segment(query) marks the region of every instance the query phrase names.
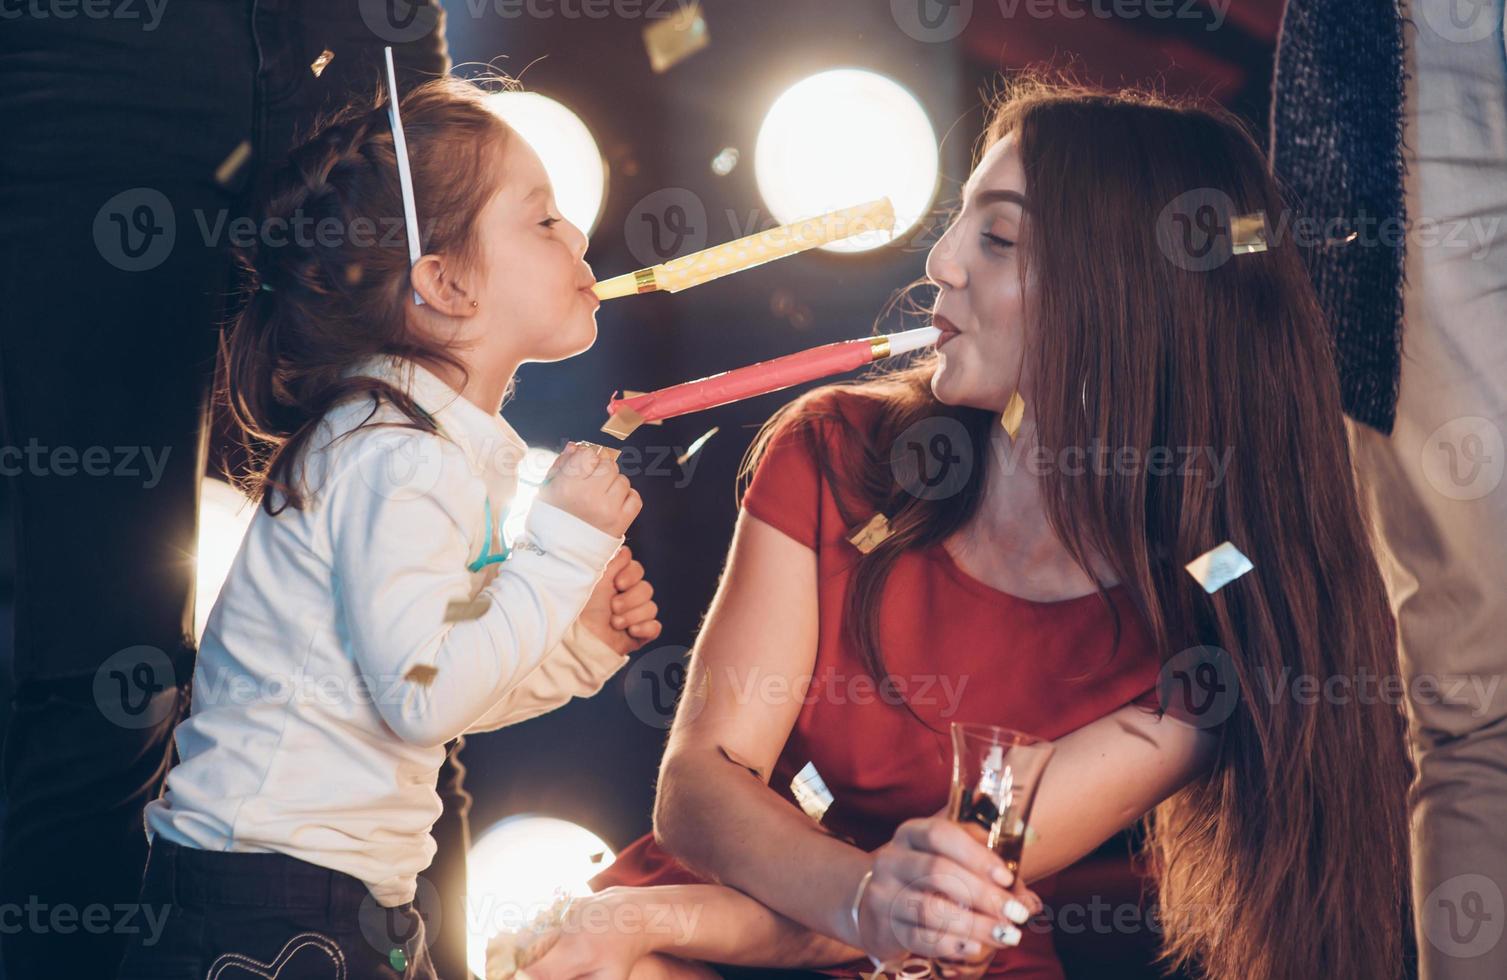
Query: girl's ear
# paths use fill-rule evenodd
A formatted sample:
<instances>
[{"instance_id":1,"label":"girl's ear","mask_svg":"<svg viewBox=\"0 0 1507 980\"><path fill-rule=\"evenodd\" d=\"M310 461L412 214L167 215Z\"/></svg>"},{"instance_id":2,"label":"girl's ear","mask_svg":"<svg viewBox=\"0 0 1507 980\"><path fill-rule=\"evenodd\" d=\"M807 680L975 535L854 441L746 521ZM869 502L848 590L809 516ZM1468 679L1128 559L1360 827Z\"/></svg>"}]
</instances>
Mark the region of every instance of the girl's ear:
<instances>
[{"instance_id":1,"label":"girl's ear","mask_svg":"<svg viewBox=\"0 0 1507 980\"><path fill-rule=\"evenodd\" d=\"M425 254L412 268L412 281L415 289L429 306L437 312L454 317L472 316L476 309L473 296L448 270L443 259L437 255Z\"/></svg>"}]
</instances>

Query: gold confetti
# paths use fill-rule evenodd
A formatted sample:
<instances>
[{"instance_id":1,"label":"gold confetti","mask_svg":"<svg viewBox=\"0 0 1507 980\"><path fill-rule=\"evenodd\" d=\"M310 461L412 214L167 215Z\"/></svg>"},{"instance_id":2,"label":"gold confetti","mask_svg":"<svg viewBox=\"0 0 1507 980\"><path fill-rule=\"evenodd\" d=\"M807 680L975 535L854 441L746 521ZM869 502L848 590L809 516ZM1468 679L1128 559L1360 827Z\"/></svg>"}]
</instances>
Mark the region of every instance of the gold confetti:
<instances>
[{"instance_id":1,"label":"gold confetti","mask_svg":"<svg viewBox=\"0 0 1507 980\"><path fill-rule=\"evenodd\" d=\"M447 604L444 618L444 622L459 622L477 619L484 615L490 606L489 600L484 597L468 600L453 600Z\"/></svg>"},{"instance_id":2,"label":"gold confetti","mask_svg":"<svg viewBox=\"0 0 1507 980\"><path fill-rule=\"evenodd\" d=\"M234 180L250 157L253 146L249 140L242 140L215 169L214 178L217 184L222 187L228 187Z\"/></svg>"},{"instance_id":3,"label":"gold confetti","mask_svg":"<svg viewBox=\"0 0 1507 980\"><path fill-rule=\"evenodd\" d=\"M607 447L585 441L579 441L577 445L594 451L594 455L616 462L621 455L622 450Z\"/></svg>"},{"instance_id":4,"label":"gold confetti","mask_svg":"<svg viewBox=\"0 0 1507 980\"><path fill-rule=\"evenodd\" d=\"M1251 214L1232 217L1231 225L1232 254L1247 254L1267 251L1268 246L1265 222L1266 216L1264 211L1258 211Z\"/></svg>"},{"instance_id":5,"label":"gold confetti","mask_svg":"<svg viewBox=\"0 0 1507 980\"><path fill-rule=\"evenodd\" d=\"M1197 580L1207 593L1212 594L1253 569L1253 564L1233 543L1226 541L1190 562L1184 568Z\"/></svg>"},{"instance_id":6,"label":"gold confetti","mask_svg":"<svg viewBox=\"0 0 1507 980\"><path fill-rule=\"evenodd\" d=\"M892 529L886 516L882 513L876 513L864 526L849 536L847 540L857 548L862 554L869 554L893 533Z\"/></svg>"},{"instance_id":7,"label":"gold confetti","mask_svg":"<svg viewBox=\"0 0 1507 980\"><path fill-rule=\"evenodd\" d=\"M334 58L334 53L329 49L325 49L321 53L310 66L311 71L316 78L320 77L325 69Z\"/></svg>"},{"instance_id":8,"label":"gold confetti","mask_svg":"<svg viewBox=\"0 0 1507 980\"><path fill-rule=\"evenodd\" d=\"M707 47L711 41L700 3L696 2L686 5L674 15L654 23L643 31L643 37L649 56L652 70L657 74L665 73L681 62Z\"/></svg>"},{"instance_id":9,"label":"gold confetti","mask_svg":"<svg viewBox=\"0 0 1507 980\"><path fill-rule=\"evenodd\" d=\"M684 467L689 459L699 452L710 439L720 431L720 427L715 426L693 441L684 453L677 458L677 464Z\"/></svg>"},{"instance_id":10,"label":"gold confetti","mask_svg":"<svg viewBox=\"0 0 1507 980\"><path fill-rule=\"evenodd\" d=\"M631 408L624 406L610 416L600 430L621 440L625 440L645 422L644 417L636 411ZM626 392L624 397L629 397Z\"/></svg>"},{"instance_id":11,"label":"gold confetti","mask_svg":"<svg viewBox=\"0 0 1507 980\"><path fill-rule=\"evenodd\" d=\"M1001 425L1010 436L1013 441L1017 436L1022 425L1026 405L1023 398L1017 390L1011 397L1001 417Z\"/></svg>"},{"instance_id":12,"label":"gold confetti","mask_svg":"<svg viewBox=\"0 0 1507 980\"><path fill-rule=\"evenodd\" d=\"M404 675L404 680L427 688L432 684L438 673L437 668L431 665L415 665Z\"/></svg>"}]
</instances>

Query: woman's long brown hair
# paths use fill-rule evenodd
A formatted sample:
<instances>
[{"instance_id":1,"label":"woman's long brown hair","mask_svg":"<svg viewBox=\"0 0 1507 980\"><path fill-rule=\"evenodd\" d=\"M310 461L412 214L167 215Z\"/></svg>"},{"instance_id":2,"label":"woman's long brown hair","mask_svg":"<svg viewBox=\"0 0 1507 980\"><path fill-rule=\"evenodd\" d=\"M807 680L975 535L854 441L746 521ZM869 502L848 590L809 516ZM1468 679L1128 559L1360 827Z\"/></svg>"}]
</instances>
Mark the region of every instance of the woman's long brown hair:
<instances>
[{"instance_id":1,"label":"woman's long brown hair","mask_svg":"<svg viewBox=\"0 0 1507 980\"><path fill-rule=\"evenodd\" d=\"M320 122L264 189L257 211L260 232L254 244L237 252L247 285L242 308L222 338L217 398L226 405L250 462L249 472L238 474L237 485L270 514L303 507L305 499L300 463L321 419L334 406L352 397L370 397L374 414L382 399L394 405L406 421L377 424L435 431L434 423L401 389L376 378L343 375L348 367L377 353L449 365L464 374L464 366L447 347L410 329L405 320L413 289L398 170L385 93L380 91ZM421 84L400 99L424 254L444 254L466 268L480 260L476 220L504 176L495 170L496 150L512 132L484 100L487 93L477 82L445 76ZM506 88L508 79L494 77L484 80Z\"/></svg>"},{"instance_id":2,"label":"woman's long brown hair","mask_svg":"<svg viewBox=\"0 0 1507 980\"><path fill-rule=\"evenodd\" d=\"M1190 191L1189 217L1210 204L1220 220L1264 210L1272 230L1286 205L1257 144L1238 120L1218 108L1179 103L1146 91L1100 92L1034 73L1013 80L996 106L985 143L1016 135L1031 206L1020 243L1023 280L1034 282L1030 360L1039 443L1050 454L1067 447L1135 447L1144 461L1152 447L1199 447L1233 454L1225 478L1213 487L1207 475L1085 468L1079 477L1048 467L1040 482L1051 527L1082 568L1097 554L1112 568L1168 659L1194 646L1227 650L1241 697L1221 727L1214 769L1158 806L1147 822L1147 851L1162 910L1165 962L1222 980L1399 977L1408 904L1406 794L1411 772L1400 709L1372 697L1304 704L1285 686L1297 679L1398 675L1391 615L1357 493L1326 322L1293 242L1273 239L1265 252L1224 256L1203 269L1162 209ZM881 406L871 431L858 432L823 389L793 403L772 418L749 453L747 473L774 436L800 434L816 446L821 427L843 426L838 459L818 457L851 526L883 510L895 533L857 563L846 600L845 634L881 681L886 675L877 622L884 582L900 553L940 543L967 526L979 508L987 466L976 465L961 493L924 500L895 485L888 448L917 421L950 416L968 429L976 460L985 458L998 415L939 404L928 386L936 365L929 361L848 387ZM1185 564L1225 540L1251 555L1255 569L1210 596L1184 569Z\"/></svg>"}]
</instances>

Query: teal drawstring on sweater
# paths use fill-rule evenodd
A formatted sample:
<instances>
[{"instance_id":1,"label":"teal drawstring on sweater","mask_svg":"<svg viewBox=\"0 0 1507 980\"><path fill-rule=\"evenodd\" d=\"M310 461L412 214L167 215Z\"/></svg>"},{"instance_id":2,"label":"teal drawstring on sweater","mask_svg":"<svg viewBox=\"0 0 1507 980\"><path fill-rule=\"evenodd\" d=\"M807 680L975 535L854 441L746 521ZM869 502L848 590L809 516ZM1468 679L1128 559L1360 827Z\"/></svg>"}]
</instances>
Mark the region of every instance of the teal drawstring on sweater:
<instances>
[{"instance_id":1,"label":"teal drawstring on sweater","mask_svg":"<svg viewBox=\"0 0 1507 980\"><path fill-rule=\"evenodd\" d=\"M476 572L490 564L505 562L511 554L512 548L504 544L501 552L494 555L491 551L491 547L493 532L493 518L489 497L485 503L485 533L483 547L481 554L467 566L469 571ZM511 503L503 512L502 523L505 523L511 510Z\"/></svg>"}]
</instances>

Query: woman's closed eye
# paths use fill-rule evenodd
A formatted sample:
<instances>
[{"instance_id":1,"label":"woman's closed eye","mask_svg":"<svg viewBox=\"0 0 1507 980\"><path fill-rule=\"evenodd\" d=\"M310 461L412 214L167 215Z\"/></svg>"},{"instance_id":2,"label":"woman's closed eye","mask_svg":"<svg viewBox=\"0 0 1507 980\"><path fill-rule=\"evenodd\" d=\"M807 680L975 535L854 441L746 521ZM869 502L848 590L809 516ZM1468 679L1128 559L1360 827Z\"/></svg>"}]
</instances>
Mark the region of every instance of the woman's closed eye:
<instances>
[{"instance_id":1,"label":"woman's closed eye","mask_svg":"<svg viewBox=\"0 0 1507 980\"><path fill-rule=\"evenodd\" d=\"M563 219L562 218L550 216L539 223L542 228L551 229L556 225L560 223Z\"/></svg>"},{"instance_id":2,"label":"woman's closed eye","mask_svg":"<svg viewBox=\"0 0 1507 980\"><path fill-rule=\"evenodd\" d=\"M982 237L988 246L1003 249L1012 248L1015 242L1011 240L989 232L983 232Z\"/></svg>"}]
</instances>

